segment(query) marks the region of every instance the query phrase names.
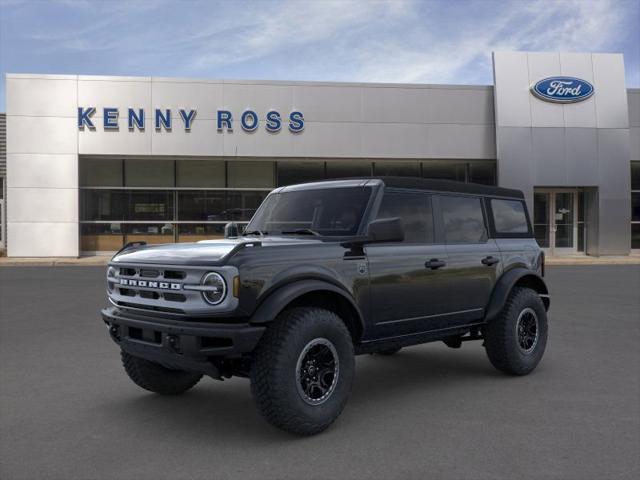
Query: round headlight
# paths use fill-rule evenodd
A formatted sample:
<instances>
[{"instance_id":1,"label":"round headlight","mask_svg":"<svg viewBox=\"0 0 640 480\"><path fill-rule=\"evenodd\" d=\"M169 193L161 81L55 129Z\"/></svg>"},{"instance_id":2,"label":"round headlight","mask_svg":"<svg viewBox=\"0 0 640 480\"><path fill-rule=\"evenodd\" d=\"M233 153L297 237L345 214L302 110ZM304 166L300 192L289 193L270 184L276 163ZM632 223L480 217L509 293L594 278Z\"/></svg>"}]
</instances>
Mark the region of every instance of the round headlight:
<instances>
[{"instance_id":1,"label":"round headlight","mask_svg":"<svg viewBox=\"0 0 640 480\"><path fill-rule=\"evenodd\" d=\"M203 297L208 304L216 305L222 302L226 295L226 284L223 277L219 274L214 272L210 272L203 277L202 284L207 289L202 292Z\"/></svg>"},{"instance_id":2,"label":"round headlight","mask_svg":"<svg viewBox=\"0 0 640 480\"><path fill-rule=\"evenodd\" d=\"M107 287L110 293L111 292L112 292L115 284L116 270L114 267L110 266L107 271Z\"/></svg>"}]
</instances>

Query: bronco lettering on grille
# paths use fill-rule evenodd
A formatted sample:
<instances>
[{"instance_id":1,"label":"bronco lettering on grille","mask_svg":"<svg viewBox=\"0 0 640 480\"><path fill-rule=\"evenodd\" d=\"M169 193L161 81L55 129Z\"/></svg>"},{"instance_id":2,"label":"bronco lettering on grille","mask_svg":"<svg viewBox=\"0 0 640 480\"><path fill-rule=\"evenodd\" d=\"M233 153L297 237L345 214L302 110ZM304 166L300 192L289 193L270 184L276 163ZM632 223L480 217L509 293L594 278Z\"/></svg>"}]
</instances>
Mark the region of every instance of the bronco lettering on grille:
<instances>
[{"instance_id":1,"label":"bronco lettering on grille","mask_svg":"<svg viewBox=\"0 0 640 480\"><path fill-rule=\"evenodd\" d=\"M120 278L120 285L132 287L137 287L154 288L174 290L178 290L182 289L182 285L178 283L161 282L153 281Z\"/></svg>"}]
</instances>

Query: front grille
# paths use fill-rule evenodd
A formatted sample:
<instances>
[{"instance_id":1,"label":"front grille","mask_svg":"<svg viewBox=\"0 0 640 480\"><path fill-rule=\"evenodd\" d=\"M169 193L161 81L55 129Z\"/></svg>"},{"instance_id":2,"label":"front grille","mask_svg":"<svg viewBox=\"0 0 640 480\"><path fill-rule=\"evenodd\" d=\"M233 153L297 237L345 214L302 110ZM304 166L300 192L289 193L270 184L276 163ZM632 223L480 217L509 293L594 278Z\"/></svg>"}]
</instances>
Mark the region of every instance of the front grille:
<instances>
[{"instance_id":1,"label":"front grille","mask_svg":"<svg viewBox=\"0 0 640 480\"><path fill-rule=\"evenodd\" d=\"M186 316L195 316L204 315L212 311L212 306L205 301L200 290L184 289L185 285L193 286L200 285L204 276L213 269L209 267L183 266L161 266L157 264L138 265L134 264L116 264L111 264L107 278L108 293L111 301L119 306L150 311L166 312L182 314ZM233 279L237 272L237 268L230 266L222 266L215 269L223 274L228 287L232 285ZM226 299L217 309L233 310L237 304L237 299L228 293Z\"/></svg>"}]
</instances>

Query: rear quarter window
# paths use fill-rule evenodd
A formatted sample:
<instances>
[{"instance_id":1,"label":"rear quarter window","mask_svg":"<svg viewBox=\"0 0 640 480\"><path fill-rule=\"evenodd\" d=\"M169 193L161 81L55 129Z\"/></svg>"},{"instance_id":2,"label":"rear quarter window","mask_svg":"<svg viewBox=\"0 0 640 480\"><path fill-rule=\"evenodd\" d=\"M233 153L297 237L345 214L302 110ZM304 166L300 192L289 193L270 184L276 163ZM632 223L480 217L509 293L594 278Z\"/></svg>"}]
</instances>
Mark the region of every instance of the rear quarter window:
<instances>
[{"instance_id":1,"label":"rear quarter window","mask_svg":"<svg viewBox=\"0 0 640 480\"><path fill-rule=\"evenodd\" d=\"M505 235L514 234L522 235L530 232L525 209L526 208L523 202L515 200L491 199L491 209L493 217L493 221L496 233Z\"/></svg>"}]
</instances>

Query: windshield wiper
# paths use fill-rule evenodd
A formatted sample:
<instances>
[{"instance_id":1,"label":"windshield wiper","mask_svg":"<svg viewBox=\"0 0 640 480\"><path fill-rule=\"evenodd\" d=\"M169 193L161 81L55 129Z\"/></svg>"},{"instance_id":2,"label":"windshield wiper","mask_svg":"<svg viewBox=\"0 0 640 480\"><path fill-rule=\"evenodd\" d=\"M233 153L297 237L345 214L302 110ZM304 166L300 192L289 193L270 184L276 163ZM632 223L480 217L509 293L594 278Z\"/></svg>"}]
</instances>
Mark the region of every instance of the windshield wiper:
<instances>
[{"instance_id":1,"label":"windshield wiper","mask_svg":"<svg viewBox=\"0 0 640 480\"><path fill-rule=\"evenodd\" d=\"M285 234L297 234L308 235L321 236L321 234L311 229L307 228L299 228L301 229L297 229L288 231L283 231L280 233Z\"/></svg>"},{"instance_id":2,"label":"windshield wiper","mask_svg":"<svg viewBox=\"0 0 640 480\"><path fill-rule=\"evenodd\" d=\"M251 231L245 231L243 234L243 236L254 235L264 236L268 235L268 232L259 230L253 230Z\"/></svg>"}]
</instances>

